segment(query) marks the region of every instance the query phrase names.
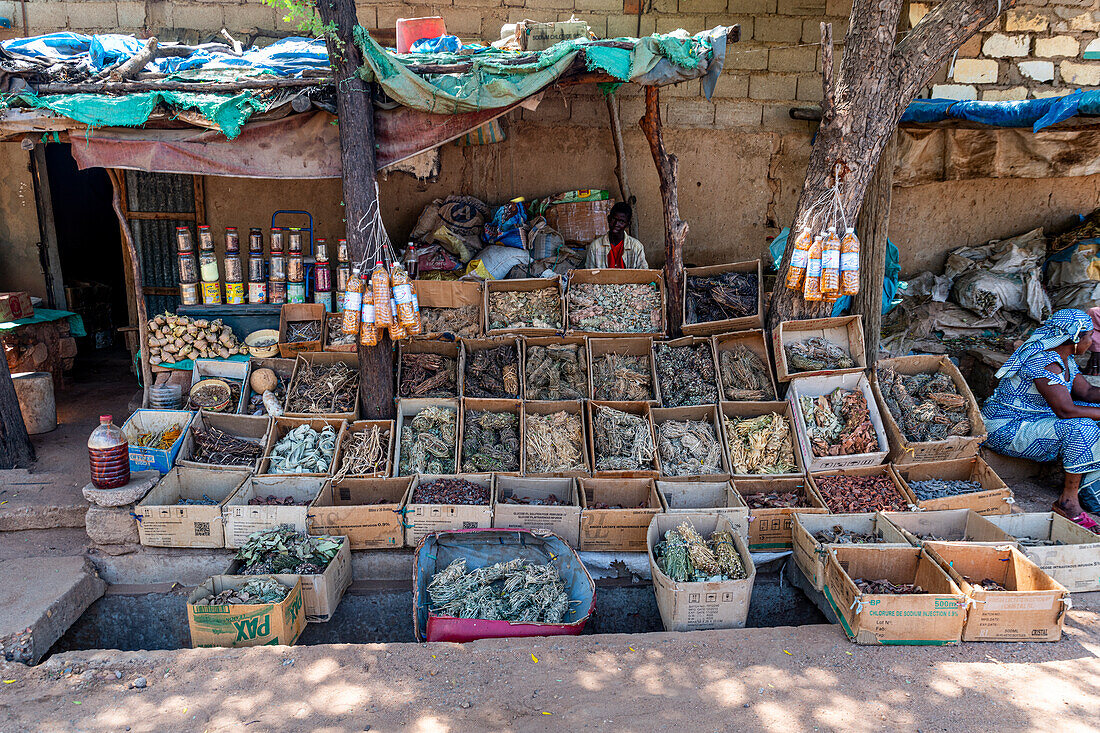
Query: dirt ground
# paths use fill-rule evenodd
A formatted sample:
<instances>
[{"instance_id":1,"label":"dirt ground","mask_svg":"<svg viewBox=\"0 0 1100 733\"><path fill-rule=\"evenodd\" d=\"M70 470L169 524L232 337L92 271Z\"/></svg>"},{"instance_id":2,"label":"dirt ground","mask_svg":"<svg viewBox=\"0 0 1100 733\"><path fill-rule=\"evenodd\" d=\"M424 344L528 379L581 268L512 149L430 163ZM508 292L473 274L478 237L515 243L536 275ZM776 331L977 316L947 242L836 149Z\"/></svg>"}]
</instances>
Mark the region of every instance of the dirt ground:
<instances>
[{"instance_id":1,"label":"dirt ground","mask_svg":"<svg viewBox=\"0 0 1100 733\"><path fill-rule=\"evenodd\" d=\"M588 730L643 731L816 730L879 731L1097 730L1095 715L1100 706L1100 637L1097 612L1076 610L1058 644L972 643L954 647L861 647L850 644L835 626L813 626L707 632L484 641L463 645L441 644L352 645L153 652L74 652L56 656L37 668L0 664L0 731L351 731Z\"/></svg>"}]
</instances>

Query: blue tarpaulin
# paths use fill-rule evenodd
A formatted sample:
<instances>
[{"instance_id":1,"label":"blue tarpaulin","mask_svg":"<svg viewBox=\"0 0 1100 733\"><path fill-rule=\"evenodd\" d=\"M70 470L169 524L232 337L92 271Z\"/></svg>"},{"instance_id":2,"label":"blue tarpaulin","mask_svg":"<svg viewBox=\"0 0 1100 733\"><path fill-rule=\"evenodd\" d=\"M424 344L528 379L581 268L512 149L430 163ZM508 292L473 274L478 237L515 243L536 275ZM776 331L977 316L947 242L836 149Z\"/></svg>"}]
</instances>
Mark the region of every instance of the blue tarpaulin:
<instances>
[{"instance_id":1,"label":"blue tarpaulin","mask_svg":"<svg viewBox=\"0 0 1100 733\"><path fill-rule=\"evenodd\" d=\"M1078 115L1100 115L1100 91L1077 90L1065 96L1031 100L1011 101L960 101L940 99L916 100L908 107L901 119L901 123L932 123L952 119L966 120L997 127L1031 127L1034 132Z\"/></svg>"}]
</instances>

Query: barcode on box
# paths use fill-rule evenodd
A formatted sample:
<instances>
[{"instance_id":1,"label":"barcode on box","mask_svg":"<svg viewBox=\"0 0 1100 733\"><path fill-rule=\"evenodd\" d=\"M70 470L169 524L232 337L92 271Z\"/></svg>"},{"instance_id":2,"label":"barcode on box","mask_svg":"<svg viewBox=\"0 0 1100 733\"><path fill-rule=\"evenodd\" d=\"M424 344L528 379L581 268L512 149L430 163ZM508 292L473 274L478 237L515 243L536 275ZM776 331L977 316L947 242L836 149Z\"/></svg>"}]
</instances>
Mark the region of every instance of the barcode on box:
<instances>
[{"instance_id":1,"label":"barcode on box","mask_svg":"<svg viewBox=\"0 0 1100 733\"><path fill-rule=\"evenodd\" d=\"M206 537L210 536L210 522L195 522L195 535L201 537Z\"/></svg>"}]
</instances>

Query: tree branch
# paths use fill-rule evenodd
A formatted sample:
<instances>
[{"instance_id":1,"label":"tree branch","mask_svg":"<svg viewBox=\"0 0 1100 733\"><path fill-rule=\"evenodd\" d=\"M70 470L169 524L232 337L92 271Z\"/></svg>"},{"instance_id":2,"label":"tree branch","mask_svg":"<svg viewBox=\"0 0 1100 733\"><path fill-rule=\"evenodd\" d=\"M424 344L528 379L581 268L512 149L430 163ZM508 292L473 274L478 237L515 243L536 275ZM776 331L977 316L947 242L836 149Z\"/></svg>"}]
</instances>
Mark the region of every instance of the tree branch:
<instances>
[{"instance_id":1,"label":"tree branch","mask_svg":"<svg viewBox=\"0 0 1100 733\"><path fill-rule=\"evenodd\" d=\"M835 98L833 84L833 52L832 23L821 22L820 27L821 38L820 51L820 56L822 67L823 100L821 104L822 118L831 118L835 107Z\"/></svg>"}]
</instances>

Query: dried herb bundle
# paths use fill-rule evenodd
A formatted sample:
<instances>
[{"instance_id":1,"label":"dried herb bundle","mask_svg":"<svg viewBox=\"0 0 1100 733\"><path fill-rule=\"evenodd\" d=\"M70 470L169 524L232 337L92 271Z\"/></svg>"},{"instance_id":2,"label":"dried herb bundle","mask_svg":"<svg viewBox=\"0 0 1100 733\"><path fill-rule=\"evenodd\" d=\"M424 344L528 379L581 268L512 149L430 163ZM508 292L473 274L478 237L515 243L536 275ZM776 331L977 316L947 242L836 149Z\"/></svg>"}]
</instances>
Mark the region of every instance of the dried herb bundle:
<instances>
[{"instance_id":1,"label":"dried herb bundle","mask_svg":"<svg viewBox=\"0 0 1100 733\"><path fill-rule=\"evenodd\" d=\"M861 578L853 580L861 593L874 594L909 595L926 593L921 586L914 584L895 584L887 579L867 580Z\"/></svg>"},{"instance_id":2,"label":"dried herb bundle","mask_svg":"<svg viewBox=\"0 0 1100 733\"><path fill-rule=\"evenodd\" d=\"M654 550L658 566L674 582L714 582L744 579L748 577L742 559L738 553L731 533L716 531L706 541L690 523L684 521L677 528L666 532L663 540L656 545Z\"/></svg>"},{"instance_id":3,"label":"dried herb bundle","mask_svg":"<svg viewBox=\"0 0 1100 733\"><path fill-rule=\"evenodd\" d=\"M455 308L422 306L420 310L422 325L421 333L427 336L431 336L439 334L450 334L456 337L472 338L479 335L479 323L480 307L476 305L469 305Z\"/></svg>"},{"instance_id":4,"label":"dried herb bundle","mask_svg":"<svg viewBox=\"0 0 1100 733\"><path fill-rule=\"evenodd\" d=\"M593 361L593 394L595 399L610 401L648 401L654 398L650 360L648 356L625 355L610 353L596 357Z\"/></svg>"},{"instance_id":5,"label":"dried herb bundle","mask_svg":"<svg viewBox=\"0 0 1100 733\"><path fill-rule=\"evenodd\" d=\"M822 530L813 535L817 541L826 544L862 544L883 543L886 542L880 529L872 533L862 533L846 529L840 525L835 525L830 529Z\"/></svg>"},{"instance_id":6,"label":"dried herb bundle","mask_svg":"<svg viewBox=\"0 0 1100 733\"><path fill-rule=\"evenodd\" d=\"M718 403L719 399L713 356L709 341L679 346L670 346L666 343L654 344L654 355L662 407L675 407Z\"/></svg>"},{"instance_id":7,"label":"dried herb bundle","mask_svg":"<svg viewBox=\"0 0 1100 733\"><path fill-rule=\"evenodd\" d=\"M250 440L228 434L212 426L205 430L192 426L192 460L196 462L216 465L235 466L251 466L262 456L263 447L258 440Z\"/></svg>"},{"instance_id":8,"label":"dried herb bundle","mask_svg":"<svg viewBox=\"0 0 1100 733\"><path fill-rule=\"evenodd\" d=\"M537 565L520 558L517 558L467 572L465 559L457 559L440 572L432 576L427 588L432 613L458 618L503 620L515 623L562 623L569 609L570 601L560 574L551 564Z\"/></svg>"},{"instance_id":9,"label":"dried herb bundle","mask_svg":"<svg viewBox=\"0 0 1100 733\"><path fill-rule=\"evenodd\" d=\"M579 414L560 411L549 415L529 414L525 415L525 431L526 473L550 473L570 471L586 470L583 457L583 423Z\"/></svg>"},{"instance_id":10,"label":"dried herb bundle","mask_svg":"<svg viewBox=\"0 0 1100 733\"><path fill-rule=\"evenodd\" d=\"M316 575L324 572L341 547L341 539L325 536L311 536L295 530L288 524L276 528L252 533L238 551L235 557L243 563L237 572L241 575L263 575L285 573L303 575Z\"/></svg>"},{"instance_id":11,"label":"dried herb bundle","mask_svg":"<svg viewBox=\"0 0 1100 733\"><path fill-rule=\"evenodd\" d=\"M205 606L273 604L282 602L292 590L284 586L272 578L256 578L245 583L237 589L227 589L220 592L195 601L193 605L198 606Z\"/></svg>"},{"instance_id":12,"label":"dried herb bundle","mask_svg":"<svg viewBox=\"0 0 1100 733\"><path fill-rule=\"evenodd\" d=\"M334 482L350 476L370 476L386 472L389 455L390 431L374 424L369 429L347 432L344 437L339 468L334 475Z\"/></svg>"},{"instance_id":13,"label":"dried herb bundle","mask_svg":"<svg viewBox=\"0 0 1100 733\"><path fill-rule=\"evenodd\" d=\"M841 476L815 476L815 482L828 509L833 513L862 513L880 511L904 511L909 507L909 502L896 486L891 478L884 476Z\"/></svg>"},{"instance_id":14,"label":"dried herb bundle","mask_svg":"<svg viewBox=\"0 0 1100 733\"><path fill-rule=\"evenodd\" d=\"M776 412L755 417L740 419L723 416L730 460L735 474L789 474L797 471L793 450L791 427L787 418Z\"/></svg>"},{"instance_id":15,"label":"dried herb bundle","mask_svg":"<svg viewBox=\"0 0 1100 733\"><path fill-rule=\"evenodd\" d=\"M457 411L453 408L437 406L429 406L422 410L414 417L403 424L400 439L400 459L398 475L403 476L418 474L455 474L455 455L457 440Z\"/></svg>"},{"instance_id":16,"label":"dried herb bundle","mask_svg":"<svg viewBox=\"0 0 1100 733\"><path fill-rule=\"evenodd\" d=\"M940 373L930 374L902 375L886 367L878 367L877 372L879 388L889 411L907 439L916 442L943 440L950 436L968 436L972 428L967 415L966 398L960 394L950 375Z\"/></svg>"},{"instance_id":17,"label":"dried herb bundle","mask_svg":"<svg viewBox=\"0 0 1100 733\"><path fill-rule=\"evenodd\" d=\"M764 360L745 345L737 342L728 349L719 351L720 376L725 399L732 401L767 401L774 400L776 396L770 376L770 368Z\"/></svg>"},{"instance_id":18,"label":"dried herb bundle","mask_svg":"<svg viewBox=\"0 0 1100 733\"><path fill-rule=\"evenodd\" d=\"M828 396L813 397L803 396L799 398L800 408L815 456L853 455L879 451L879 443L870 419L869 410L865 396L861 390L846 390L839 387Z\"/></svg>"},{"instance_id":19,"label":"dried herb bundle","mask_svg":"<svg viewBox=\"0 0 1100 733\"><path fill-rule=\"evenodd\" d=\"M803 506L803 498L797 491L785 492L774 491L772 492L748 493L743 495L747 505L750 509L782 508L790 508Z\"/></svg>"},{"instance_id":20,"label":"dried herb bundle","mask_svg":"<svg viewBox=\"0 0 1100 733\"><path fill-rule=\"evenodd\" d=\"M514 472L520 470L520 457L519 418L518 414L503 412L469 411L464 414L464 424L462 450L462 471L467 473L484 472Z\"/></svg>"},{"instance_id":21,"label":"dried herb bundle","mask_svg":"<svg viewBox=\"0 0 1100 733\"><path fill-rule=\"evenodd\" d=\"M414 491L409 503L431 504L488 505L490 500L490 491L489 487L465 479L451 478L443 478L432 481L420 483Z\"/></svg>"},{"instance_id":22,"label":"dried herb bundle","mask_svg":"<svg viewBox=\"0 0 1100 733\"><path fill-rule=\"evenodd\" d=\"M660 460L661 474L667 476L693 476L722 474L721 445L712 423L708 421L675 421L669 420L658 425L658 453Z\"/></svg>"},{"instance_id":23,"label":"dried herb bundle","mask_svg":"<svg viewBox=\"0 0 1100 733\"><path fill-rule=\"evenodd\" d=\"M358 371L343 362L323 363L311 363L299 356L293 383L290 387L286 405L286 412L297 414L323 414L346 413L354 411L358 391L359 377Z\"/></svg>"},{"instance_id":24,"label":"dried herb bundle","mask_svg":"<svg viewBox=\"0 0 1100 733\"><path fill-rule=\"evenodd\" d=\"M652 470L654 466L655 447L649 423L644 417L601 405L596 405L592 422L594 432L596 469L606 471L629 471Z\"/></svg>"},{"instance_id":25,"label":"dried herb bundle","mask_svg":"<svg viewBox=\"0 0 1100 733\"><path fill-rule=\"evenodd\" d=\"M463 391L466 397L518 399L520 393L518 347L513 341L499 346L468 351L466 356Z\"/></svg>"},{"instance_id":26,"label":"dried herb bundle","mask_svg":"<svg viewBox=\"0 0 1100 733\"><path fill-rule=\"evenodd\" d=\"M302 424L290 431L276 443L272 450L267 472L273 474L328 473L335 450L337 436L334 427L326 424L321 431L314 430L309 424Z\"/></svg>"},{"instance_id":27,"label":"dried herb bundle","mask_svg":"<svg viewBox=\"0 0 1100 733\"><path fill-rule=\"evenodd\" d=\"M413 353L403 352L401 358L401 377L399 387L399 397L421 397L432 398L457 396L457 358L431 353Z\"/></svg>"},{"instance_id":28,"label":"dried herb bundle","mask_svg":"<svg viewBox=\"0 0 1100 733\"><path fill-rule=\"evenodd\" d=\"M615 333L661 333L661 296L657 285L652 283L636 284L615 284L571 283L568 290L567 301L570 328L581 331Z\"/></svg>"},{"instance_id":29,"label":"dried herb bundle","mask_svg":"<svg viewBox=\"0 0 1100 733\"><path fill-rule=\"evenodd\" d=\"M582 344L553 344L546 346L528 346L526 350L525 378L526 388L526 400L568 400L587 399L587 362Z\"/></svg>"},{"instance_id":30,"label":"dried herb bundle","mask_svg":"<svg viewBox=\"0 0 1100 733\"><path fill-rule=\"evenodd\" d=\"M325 347L342 346L348 346L356 343L356 334L344 334L342 328L343 316L340 312L327 315L327 325Z\"/></svg>"},{"instance_id":31,"label":"dried herb bundle","mask_svg":"<svg viewBox=\"0 0 1100 733\"><path fill-rule=\"evenodd\" d=\"M490 290L488 296L488 316L490 329L503 329L536 328L562 330L560 293L557 288L541 288L533 291L504 291Z\"/></svg>"},{"instance_id":32,"label":"dried herb bundle","mask_svg":"<svg viewBox=\"0 0 1100 733\"><path fill-rule=\"evenodd\" d=\"M803 341L784 345L789 372L793 373L797 372L841 369L854 367L855 363L850 354L846 352L839 346L821 337L813 337Z\"/></svg>"},{"instance_id":33,"label":"dried herb bundle","mask_svg":"<svg viewBox=\"0 0 1100 733\"><path fill-rule=\"evenodd\" d=\"M686 287L686 323L691 324L738 318L753 315L757 312L759 295L759 284L756 272L728 272L712 276L688 276Z\"/></svg>"}]
</instances>

